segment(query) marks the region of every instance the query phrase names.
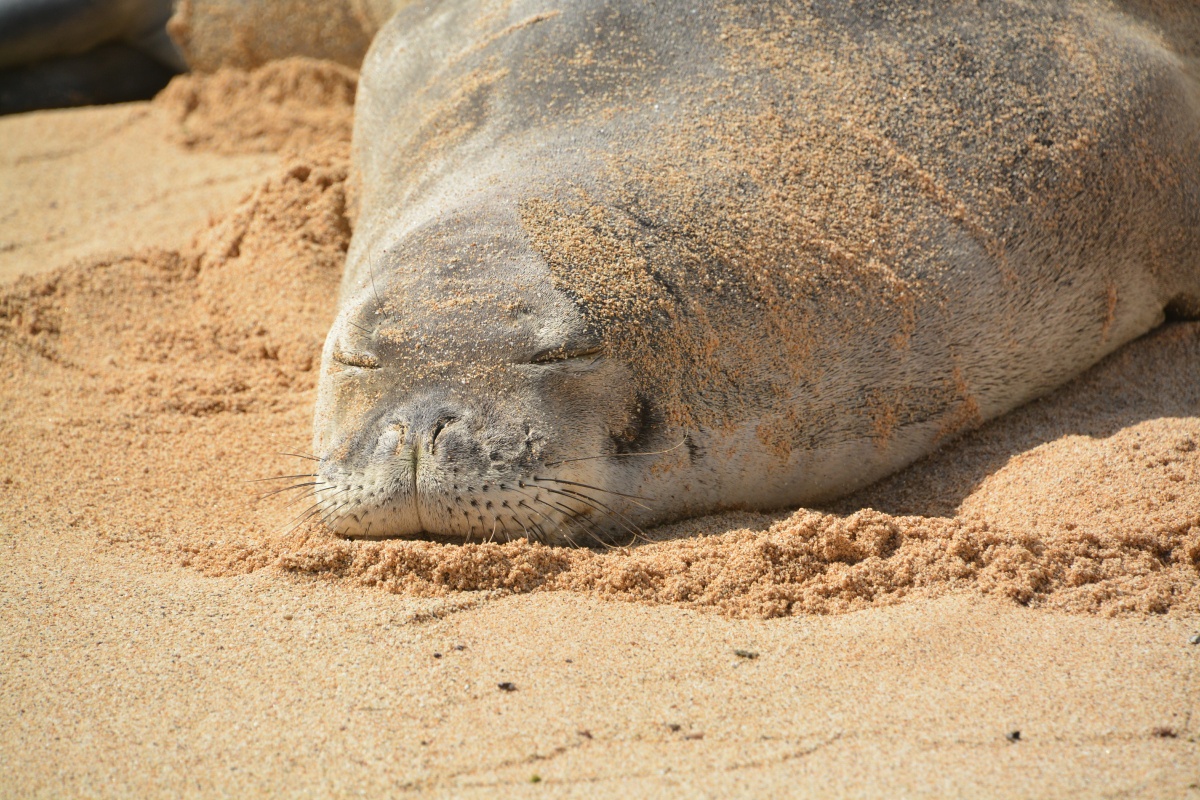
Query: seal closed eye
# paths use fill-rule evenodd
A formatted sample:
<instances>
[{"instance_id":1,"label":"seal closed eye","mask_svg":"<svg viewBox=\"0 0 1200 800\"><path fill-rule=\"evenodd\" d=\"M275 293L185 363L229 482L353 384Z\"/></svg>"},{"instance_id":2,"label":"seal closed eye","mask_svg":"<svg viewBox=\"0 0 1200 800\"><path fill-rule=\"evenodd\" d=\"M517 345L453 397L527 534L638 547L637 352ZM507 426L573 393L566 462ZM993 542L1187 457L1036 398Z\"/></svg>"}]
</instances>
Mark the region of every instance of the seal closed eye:
<instances>
[{"instance_id":1,"label":"seal closed eye","mask_svg":"<svg viewBox=\"0 0 1200 800\"><path fill-rule=\"evenodd\" d=\"M586 358L600 355L604 349L598 344L577 344L575 345L565 345L541 350L530 358L530 363L541 364L552 363Z\"/></svg>"},{"instance_id":2,"label":"seal closed eye","mask_svg":"<svg viewBox=\"0 0 1200 800\"><path fill-rule=\"evenodd\" d=\"M362 73L353 145L361 203L335 320L325 347L314 428L322 519L347 536L440 535L465 540L527 538L568 545L621 540L653 524L727 508L772 508L828 500L889 474L958 434L1060 385L1173 313L1200 314L1200 86L1193 68L1200 15L1185 4L1155 20L1141 4L894 4L580 2L561 5L449 1L400 14L375 40Z\"/></svg>"},{"instance_id":3,"label":"seal closed eye","mask_svg":"<svg viewBox=\"0 0 1200 800\"><path fill-rule=\"evenodd\" d=\"M332 357L334 361L346 366L357 367L367 369L379 369L379 364L378 359L368 353L360 352L355 352L335 349Z\"/></svg>"}]
</instances>

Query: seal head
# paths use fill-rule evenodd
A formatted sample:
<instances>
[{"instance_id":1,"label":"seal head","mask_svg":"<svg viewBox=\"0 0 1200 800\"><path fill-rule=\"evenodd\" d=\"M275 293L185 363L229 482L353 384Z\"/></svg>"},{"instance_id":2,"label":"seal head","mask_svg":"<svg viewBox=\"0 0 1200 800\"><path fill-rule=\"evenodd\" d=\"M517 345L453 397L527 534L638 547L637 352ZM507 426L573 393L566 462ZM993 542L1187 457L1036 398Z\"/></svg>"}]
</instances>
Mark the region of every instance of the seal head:
<instances>
[{"instance_id":1,"label":"seal head","mask_svg":"<svg viewBox=\"0 0 1200 800\"><path fill-rule=\"evenodd\" d=\"M629 486L633 463L608 456L654 449L666 432L651 422L623 363L606 355L599 333L590 328L571 299L551 286L544 264L520 234L520 226L492 209L460 211L407 236L400 247L372 256L368 283L342 309L327 340L318 401L316 447L323 455L318 492L327 525L351 536L438 534L471 539L527 537L538 540L569 543L627 537L646 517L640 501L612 485Z\"/></svg>"}]
</instances>

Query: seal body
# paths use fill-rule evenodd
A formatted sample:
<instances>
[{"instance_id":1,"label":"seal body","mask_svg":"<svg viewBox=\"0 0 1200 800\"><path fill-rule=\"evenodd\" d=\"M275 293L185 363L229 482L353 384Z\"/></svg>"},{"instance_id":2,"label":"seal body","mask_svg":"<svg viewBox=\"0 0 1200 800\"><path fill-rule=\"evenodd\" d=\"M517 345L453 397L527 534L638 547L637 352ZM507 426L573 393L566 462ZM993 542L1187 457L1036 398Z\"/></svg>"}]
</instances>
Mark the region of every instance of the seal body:
<instances>
[{"instance_id":1,"label":"seal body","mask_svg":"<svg viewBox=\"0 0 1200 800\"><path fill-rule=\"evenodd\" d=\"M564 544L617 539L656 523L728 508L771 508L830 500L893 472L960 433L1060 385L1172 314L1200 313L1200 72L1194 51L1200 16L1187 3L1134 5L1099 2L866 3L800 2L710 4L518 1L501 3L447 2L400 14L375 39L361 76L354 141L358 215L336 318L324 351L314 434L320 515L334 530L353 536L436 534L466 539L527 537Z\"/></svg>"}]
</instances>

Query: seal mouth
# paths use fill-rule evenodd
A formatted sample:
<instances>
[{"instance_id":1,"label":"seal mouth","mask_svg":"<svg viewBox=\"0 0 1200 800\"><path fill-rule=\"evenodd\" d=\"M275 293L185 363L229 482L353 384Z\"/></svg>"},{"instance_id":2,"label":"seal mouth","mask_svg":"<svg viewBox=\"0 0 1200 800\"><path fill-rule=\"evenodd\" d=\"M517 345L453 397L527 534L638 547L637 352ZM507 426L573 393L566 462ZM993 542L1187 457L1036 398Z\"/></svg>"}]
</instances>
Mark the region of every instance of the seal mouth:
<instances>
[{"instance_id":1,"label":"seal mouth","mask_svg":"<svg viewBox=\"0 0 1200 800\"><path fill-rule=\"evenodd\" d=\"M376 434L362 429L328 451L318 466L315 510L324 526L345 537L371 539L416 537L460 541L505 541L520 538L546 543L582 544L611 538L611 520L625 513L612 502L620 496L606 488L601 468L592 459L580 459L582 469L571 459L549 462L541 455L543 438L532 423L486 425L473 414L425 399L375 422Z\"/></svg>"},{"instance_id":2,"label":"seal mouth","mask_svg":"<svg viewBox=\"0 0 1200 800\"><path fill-rule=\"evenodd\" d=\"M610 537L607 517L623 513L597 496L608 491L581 481L543 475L458 481L437 469L421 470L426 461L415 448L403 456L403 462L413 467L402 480L391 479L380 470L349 472L323 468L315 507L323 524L340 535L358 539L413 538L459 542L482 541L506 541L521 538L548 544L562 543L575 546Z\"/></svg>"}]
</instances>

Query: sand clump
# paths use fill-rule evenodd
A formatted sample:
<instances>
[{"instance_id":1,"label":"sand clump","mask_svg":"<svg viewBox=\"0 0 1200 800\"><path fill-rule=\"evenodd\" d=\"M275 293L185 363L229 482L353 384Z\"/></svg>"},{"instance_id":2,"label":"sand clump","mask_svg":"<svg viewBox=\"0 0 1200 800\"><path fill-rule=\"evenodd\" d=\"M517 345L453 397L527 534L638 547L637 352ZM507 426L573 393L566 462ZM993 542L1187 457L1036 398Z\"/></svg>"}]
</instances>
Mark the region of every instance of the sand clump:
<instances>
[{"instance_id":1,"label":"sand clump","mask_svg":"<svg viewBox=\"0 0 1200 800\"><path fill-rule=\"evenodd\" d=\"M771 515L732 513L649 531L650 542L609 550L552 548L526 542L457 545L423 541L355 542L332 537L285 495L258 499L273 484L252 479L312 472L306 457L321 344L330 322L351 228L346 193L350 108L327 80L341 68L293 64L301 88L325 99L281 171L179 250L147 250L73 265L0 288L0 358L4 369L0 442L7 499L0 520L17 530L93 529L98 547L126 549L216 575L271 569L423 596L462 591L579 591L630 601L711 607L734 616L834 613L954 591L979 592L1026 604L1093 613L1159 613L1200 605L1200 362L1200 323L1174 323L1130 345L1063 389L960 439L898 475L830 508ZM270 105L279 72L270 67L250 75L194 78L160 102L198 97L191 115ZM234 148L282 141L259 127L208 117Z\"/></svg>"}]
</instances>

